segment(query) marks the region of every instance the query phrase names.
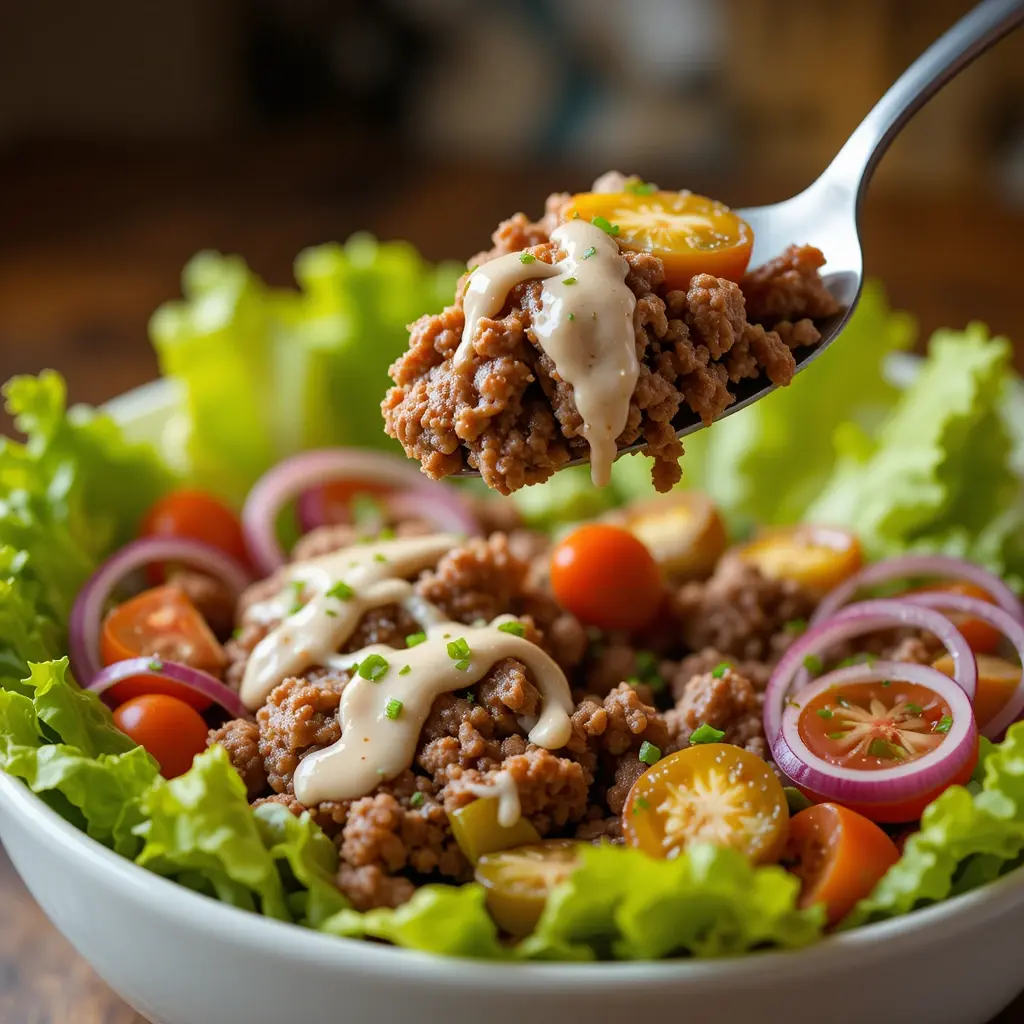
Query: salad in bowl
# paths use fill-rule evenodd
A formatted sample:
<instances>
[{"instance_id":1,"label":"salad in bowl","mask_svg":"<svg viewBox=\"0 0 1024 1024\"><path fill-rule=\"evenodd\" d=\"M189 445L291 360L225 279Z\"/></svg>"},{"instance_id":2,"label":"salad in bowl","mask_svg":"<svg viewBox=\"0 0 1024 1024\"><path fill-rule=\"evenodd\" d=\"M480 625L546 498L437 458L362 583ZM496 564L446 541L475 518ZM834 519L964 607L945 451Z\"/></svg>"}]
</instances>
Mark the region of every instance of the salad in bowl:
<instances>
[{"instance_id":1,"label":"salad in bowl","mask_svg":"<svg viewBox=\"0 0 1024 1024\"><path fill-rule=\"evenodd\" d=\"M979 326L936 334L922 362L892 361L913 339L913 325L870 286L841 344L793 384L689 441L682 484L670 489L642 455L616 462L603 489L576 467L502 498L477 481L429 480L384 433L378 411L342 401L329 381L362 382L382 396L409 317L393 296L437 317L460 271L427 266L410 248L360 238L299 257L300 292L270 291L240 261L203 253L186 270L185 299L157 311L151 329L168 378L147 415L69 408L57 373L11 380L3 393L24 439L0 446L0 767L111 858L104 868L163 876L189 900L216 901L345 950L351 940L497 964L527 976L542 963L758 958L789 949L795 962L905 916L914 919L1013 873L1024 851L1024 621L1019 419L1008 345Z\"/></svg>"}]
</instances>

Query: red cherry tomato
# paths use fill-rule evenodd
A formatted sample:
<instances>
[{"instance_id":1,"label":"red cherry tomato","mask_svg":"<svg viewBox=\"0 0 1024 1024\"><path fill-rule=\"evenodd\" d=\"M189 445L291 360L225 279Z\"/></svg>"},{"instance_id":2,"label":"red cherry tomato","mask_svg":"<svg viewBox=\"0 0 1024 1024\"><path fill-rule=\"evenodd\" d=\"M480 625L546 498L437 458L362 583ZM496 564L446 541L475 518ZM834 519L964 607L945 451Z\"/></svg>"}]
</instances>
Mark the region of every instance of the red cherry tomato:
<instances>
[{"instance_id":1,"label":"red cherry tomato","mask_svg":"<svg viewBox=\"0 0 1024 1024\"><path fill-rule=\"evenodd\" d=\"M975 654L991 654L996 651L1002 638L1000 631L980 618L962 613L951 612L946 615L956 626ZM968 581L945 581L914 588L908 593L940 592L976 598L990 603L994 603L990 594L981 587Z\"/></svg>"},{"instance_id":2,"label":"red cherry tomato","mask_svg":"<svg viewBox=\"0 0 1024 1024\"><path fill-rule=\"evenodd\" d=\"M577 528L565 537L552 551L550 575L552 588L559 602L583 622L605 629L639 629L651 622L664 598L664 587L656 561L644 544L627 530L613 525L594 523Z\"/></svg>"},{"instance_id":3,"label":"red cherry tomato","mask_svg":"<svg viewBox=\"0 0 1024 1024\"><path fill-rule=\"evenodd\" d=\"M185 773L191 767L194 757L206 748L208 726L196 710L183 702L165 694L145 694L128 701L116 709L113 718L118 728L150 753L159 763L162 775L169 779Z\"/></svg>"},{"instance_id":4,"label":"red cherry tomato","mask_svg":"<svg viewBox=\"0 0 1024 1024\"><path fill-rule=\"evenodd\" d=\"M206 492L195 490L177 490L166 495L150 508L141 524L140 535L190 539L205 543L222 551L244 565L249 565L249 558L240 521L233 511L219 500ZM150 577L153 582L161 582L165 577L161 566L152 567Z\"/></svg>"}]
</instances>

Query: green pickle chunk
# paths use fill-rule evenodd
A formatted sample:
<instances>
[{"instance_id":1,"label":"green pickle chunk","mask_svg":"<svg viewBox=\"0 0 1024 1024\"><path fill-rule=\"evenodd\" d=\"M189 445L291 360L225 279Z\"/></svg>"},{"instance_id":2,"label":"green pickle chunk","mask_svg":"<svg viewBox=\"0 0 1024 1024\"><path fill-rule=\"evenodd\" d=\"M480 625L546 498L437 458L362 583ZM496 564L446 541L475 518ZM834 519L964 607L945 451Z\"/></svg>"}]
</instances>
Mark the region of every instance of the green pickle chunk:
<instances>
[{"instance_id":1,"label":"green pickle chunk","mask_svg":"<svg viewBox=\"0 0 1024 1024\"><path fill-rule=\"evenodd\" d=\"M495 796L477 799L449 815L453 833L460 848L472 864L476 864L482 856L493 852L540 842L540 835L527 819L521 818L511 827L502 826L498 820L499 800Z\"/></svg>"}]
</instances>

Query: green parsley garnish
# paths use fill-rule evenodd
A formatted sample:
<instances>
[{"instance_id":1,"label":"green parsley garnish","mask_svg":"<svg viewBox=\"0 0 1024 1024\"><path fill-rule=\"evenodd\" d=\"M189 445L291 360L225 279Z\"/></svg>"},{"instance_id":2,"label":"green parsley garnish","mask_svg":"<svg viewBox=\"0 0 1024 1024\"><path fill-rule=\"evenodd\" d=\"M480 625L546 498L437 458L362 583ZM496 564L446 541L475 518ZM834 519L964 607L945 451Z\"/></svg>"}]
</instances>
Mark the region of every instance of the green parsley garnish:
<instances>
[{"instance_id":1,"label":"green parsley garnish","mask_svg":"<svg viewBox=\"0 0 1024 1024\"><path fill-rule=\"evenodd\" d=\"M243 631L241 627L236 627L231 634L232 639L236 640L240 638Z\"/></svg>"},{"instance_id":2,"label":"green parsley garnish","mask_svg":"<svg viewBox=\"0 0 1024 1024\"><path fill-rule=\"evenodd\" d=\"M619 225L610 223L605 217L598 215L591 218L591 223L607 233L609 235L613 237L618 235L620 231Z\"/></svg>"},{"instance_id":3,"label":"green parsley garnish","mask_svg":"<svg viewBox=\"0 0 1024 1024\"><path fill-rule=\"evenodd\" d=\"M290 584L294 592L293 604L289 611L289 615L294 615L303 608L302 598L304 587L303 581L294 581Z\"/></svg>"},{"instance_id":4,"label":"green parsley garnish","mask_svg":"<svg viewBox=\"0 0 1024 1024\"><path fill-rule=\"evenodd\" d=\"M388 527L381 530L378 534L376 540L390 540L395 538L396 534L393 528Z\"/></svg>"},{"instance_id":5,"label":"green parsley garnish","mask_svg":"<svg viewBox=\"0 0 1024 1024\"><path fill-rule=\"evenodd\" d=\"M451 641L447 645L447 652L450 658L457 661L469 658L471 651L468 642L463 636Z\"/></svg>"},{"instance_id":6,"label":"green parsley garnish","mask_svg":"<svg viewBox=\"0 0 1024 1024\"><path fill-rule=\"evenodd\" d=\"M888 760L901 759L901 756L895 747L884 739L877 737L870 742L867 753L870 755L882 759Z\"/></svg>"},{"instance_id":7,"label":"green parsley garnish","mask_svg":"<svg viewBox=\"0 0 1024 1024\"><path fill-rule=\"evenodd\" d=\"M386 703L384 712L386 717L392 721L398 718L403 708L403 702L395 698L389 698Z\"/></svg>"},{"instance_id":8,"label":"green parsley garnish","mask_svg":"<svg viewBox=\"0 0 1024 1024\"><path fill-rule=\"evenodd\" d=\"M399 671L400 676L408 675L411 671L411 666L407 664L407 665L403 666Z\"/></svg>"},{"instance_id":9,"label":"green parsley garnish","mask_svg":"<svg viewBox=\"0 0 1024 1024\"><path fill-rule=\"evenodd\" d=\"M338 613L331 609L326 609L325 614L329 617L338 617Z\"/></svg>"},{"instance_id":10,"label":"green parsley garnish","mask_svg":"<svg viewBox=\"0 0 1024 1024\"><path fill-rule=\"evenodd\" d=\"M633 813L634 815L649 808L649 803L643 796L638 796L635 800L633 806Z\"/></svg>"},{"instance_id":11,"label":"green parsley garnish","mask_svg":"<svg viewBox=\"0 0 1024 1024\"><path fill-rule=\"evenodd\" d=\"M656 692L663 690L666 685L658 670L658 659L654 652L647 650L638 650L635 655L636 677L636 682L643 682Z\"/></svg>"},{"instance_id":12,"label":"green parsley garnish","mask_svg":"<svg viewBox=\"0 0 1024 1024\"><path fill-rule=\"evenodd\" d=\"M415 809L422 807L425 801L425 795L421 792L415 792L410 799L410 806Z\"/></svg>"},{"instance_id":13,"label":"green parsley garnish","mask_svg":"<svg viewBox=\"0 0 1024 1024\"><path fill-rule=\"evenodd\" d=\"M644 740L638 754L640 760L650 766L656 764L661 758L661 752L659 747Z\"/></svg>"},{"instance_id":14,"label":"green parsley garnish","mask_svg":"<svg viewBox=\"0 0 1024 1024\"><path fill-rule=\"evenodd\" d=\"M563 285L570 286L576 284L577 280L575 276L571 276L573 277L568 277L563 280Z\"/></svg>"},{"instance_id":15,"label":"green parsley garnish","mask_svg":"<svg viewBox=\"0 0 1024 1024\"><path fill-rule=\"evenodd\" d=\"M382 563L386 563L388 560L386 556L380 553L375 553L373 557L375 562Z\"/></svg>"},{"instance_id":16,"label":"green parsley garnish","mask_svg":"<svg viewBox=\"0 0 1024 1024\"><path fill-rule=\"evenodd\" d=\"M909 702L903 705L907 712L914 715L918 715L922 714L923 710L920 706Z\"/></svg>"},{"instance_id":17,"label":"green parsley garnish","mask_svg":"<svg viewBox=\"0 0 1024 1024\"><path fill-rule=\"evenodd\" d=\"M326 592L326 596L339 600L346 601L351 600L354 596L354 591L351 586L339 580Z\"/></svg>"},{"instance_id":18,"label":"green parsley garnish","mask_svg":"<svg viewBox=\"0 0 1024 1024\"><path fill-rule=\"evenodd\" d=\"M828 739L833 740L842 740L848 735L848 731L840 731L826 734Z\"/></svg>"},{"instance_id":19,"label":"green parsley garnish","mask_svg":"<svg viewBox=\"0 0 1024 1024\"><path fill-rule=\"evenodd\" d=\"M520 252L519 257L520 263L526 265L531 264L536 261L536 256L528 252Z\"/></svg>"},{"instance_id":20,"label":"green parsley garnish","mask_svg":"<svg viewBox=\"0 0 1024 1024\"><path fill-rule=\"evenodd\" d=\"M806 619L794 619L785 623L783 629L788 635L795 636L802 635L808 629L808 624Z\"/></svg>"},{"instance_id":21,"label":"green parsley garnish","mask_svg":"<svg viewBox=\"0 0 1024 1024\"><path fill-rule=\"evenodd\" d=\"M157 672L162 672L164 667L162 660L156 656L148 662L148 667L150 671Z\"/></svg>"},{"instance_id":22,"label":"green parsley garnish","mask_svg":"<svg viewBox=\"0 0 1024 1024\"><path fill-rule=\"evenodd\" d=\"M582 259L588 259L596 254L596 247L590 245L582 254Z\"/></svg>"},{"instance_id":23,"label":"green parsley garnish","mask_svg":"<svg viewBox=\"0 0 1024 1024\"><path fill-rule=\"evenodd\" d=\"M817 710L817 715L823 719L830 719L834 717L834 712L828 708L822 708Z\"/></svg>"},{"instance_id":24,"label":"green parsley garnish","mask_svg":"<svg viewBox=\"0 0 1024 1024\"><path fill-rule=\"evenodd\" d=\"M575 319L575 314L571 312L568 315L567 319L570 321L574 321Z\"/></svg>"},{"instance_id":25,"label":"green parsley garnish","mask_svg":"<svg viewBox=\"0 0 1024 1024\"><path fill-rule=\"evenodd\" d=\"M463 696L466 701L470 703L475 703L475 697L472 691L467 690Z\"/></svg>"},{"instance_id":26,"label":"green parsley garnish","mask_svg":"<svg viewBox=\"0 0 1024 1024\"><path fill-rule=\"evenodd\" d=\"M953 724L953 719L948 715L944 715L933 727L933 732L945 733L949 732Z\"/></svg>"},{"instance_id":27,"label":"green parsley garnish","mask_svg":"<svg viewBox=\"0 0 1024 1024\"><path fill-rule=\"evenodd\" d=\"M819 657L813 654L808 654L803 660L803 665L806 670L813 673L820 673L823 667L823 663Z\"/></svg>"},{"instance_id":28,"label":"green parsley garnish","mask_svg":"<svg viewBox=\"0 0 1024 1024\"><path fill-rule=\"evenodd\" d=\"M407 647L411 648L427 641L426 633L422 632L407 635L405 639Z\"/></svg>"},{"instance_id":29,"label":"green parsley garnish","mask_svg":"<svg viewBox=\"0 0 1024 1024\"><path fill-rule=\"evenodd\" d=\"M525 637L525 626L521 623L517 621L509 621L498 626L499 631L520 637Z\"/></svg>"},{"instance_id":30,"label":"green parsley garnish","mask_svg":"<svg viewBox=\"0 0 1024 1024\"><path fill-rule=\"evenodd\" d=\"M712 670L711 674L714 678L721 679L732 667L730 663L726 662L721 662Z\"/></svg>"},{"instance_id":31,"label":"green parsley garnish","mask_svg":"<svg viewBox=\"0 0 1024 1024\"><path fill-rule=\"evenodd\" d=\"M708 743L715 743L721 741L725 735L725 731L714 728L707 723L702 723L690 736L690 745L696 745Z\"/></svg>"},{"instance_id":32,"label":"green parsley garnish","mask_svg":"<svg viewBox=\"0 0 1024 1024\"><path fill-rule=\"evenodd\" d=\"M389 668L389 664L386 659L379 654L374 653L369 655L358 665L357 672L361 677L370 681L378 681L386 674Z\"/></svg>"},{"instance_id":33,"label":"green parsley garnish","mask_svg":"<svg viewBox=\"0 0 1024 1024\"><path fill-rule=\"evenodd\" d=\"M454 667L459 671L465 672L470 668L471 662L469 658L458 661Z\"/></svg>"},{"instance_id":34,"label":"green parsley garnish","mask_svg":"<svg viewBox=\"0 0 1024 1024\"><path fill-rule=\"evenodd\" d=\"M625 191L636 195L645 196L650 195L657 191L657 187L654 183L639 181L627 181L624 186Z\"/></svg>"}]
</instances>

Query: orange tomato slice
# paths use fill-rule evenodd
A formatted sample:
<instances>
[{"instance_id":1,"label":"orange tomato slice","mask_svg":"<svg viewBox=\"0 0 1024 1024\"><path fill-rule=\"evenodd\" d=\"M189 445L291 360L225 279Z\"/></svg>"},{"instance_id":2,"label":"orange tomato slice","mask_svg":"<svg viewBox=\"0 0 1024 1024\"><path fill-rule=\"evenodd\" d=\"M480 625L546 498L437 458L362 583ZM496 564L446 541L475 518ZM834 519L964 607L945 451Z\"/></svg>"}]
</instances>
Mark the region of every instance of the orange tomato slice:
<instances>
[{"instance_id":1,"label":"orange tomato slice","mask_svg":"<svg viewBox=\"0 0 1024 1024\"><path fill-rule=\"evenodd\" d=\"M647 252L660 258L664 265L666 287L676 289L686 288L694 275L705 273L735 281L741 278L749 262L753 243L753 233L749 226L726 206L712 199L686 191L646 191L642 184L633 191L618 193L581 193L573 196L565 214L566 219L578 216L598 223L611 233L621 247L635 252Z\"/></svg>"},{"instance_id":2,"label":"orange tomato slice","mask_svg":"<svg viewBox=\"0 0 1024 1024\"><path fill-rule=\"evenodd\" d=\"M975 654L993 654L998 647L1002 636L998 629L981 619L967 614L951 612L946 615L957 627ZM907 593L940 592L976 598L990 603L994 603L990 594L980 586L966 581L944 581L914 588Z\"/></svg>"},{"instance_id":3,"label":"orange tomato slice","mask_svg":"<svg viewBox=\"0 0 1024 1024\"><path fill-rule=\"evenodd\" d=\"M976 654L978 674L978 687L973 703L975 717L979 728L984 728L1003 707L1020 682L1022 667L1004 659L988 654ZM950 677L954 678L954 668L951 656L943 655L932 666Z\"/></svg>"}]
</instances>

